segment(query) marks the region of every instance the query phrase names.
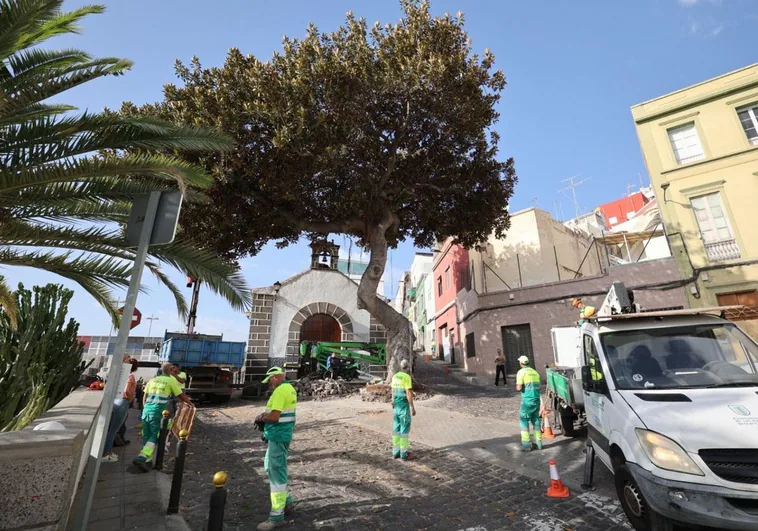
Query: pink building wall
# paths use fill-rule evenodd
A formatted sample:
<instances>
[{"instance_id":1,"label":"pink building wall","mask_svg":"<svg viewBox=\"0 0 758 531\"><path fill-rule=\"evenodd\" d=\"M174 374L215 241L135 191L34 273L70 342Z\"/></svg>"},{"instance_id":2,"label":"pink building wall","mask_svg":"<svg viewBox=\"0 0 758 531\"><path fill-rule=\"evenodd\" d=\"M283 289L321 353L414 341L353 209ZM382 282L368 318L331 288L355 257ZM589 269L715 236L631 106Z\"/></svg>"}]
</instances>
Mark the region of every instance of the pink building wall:
<instances>
[{"instance_id":1,"label":"pink building wall","mask_svg":"<svg viewBox=\"0 0 758 531\"><path fill-rule=\"evenodd\" d=\"M432 275L433 287L435 302L435 334L436 352L438 356L452 361L449 349L454 348L454 361L462 364L463 357L461 345L461 339L456 321L457 314L456 299L457 294L463 289L470 290L469 262L467 250L459 245L452 245L451 240L447 240L439 252L435 253Z\"/></svg>"}]
</instances>

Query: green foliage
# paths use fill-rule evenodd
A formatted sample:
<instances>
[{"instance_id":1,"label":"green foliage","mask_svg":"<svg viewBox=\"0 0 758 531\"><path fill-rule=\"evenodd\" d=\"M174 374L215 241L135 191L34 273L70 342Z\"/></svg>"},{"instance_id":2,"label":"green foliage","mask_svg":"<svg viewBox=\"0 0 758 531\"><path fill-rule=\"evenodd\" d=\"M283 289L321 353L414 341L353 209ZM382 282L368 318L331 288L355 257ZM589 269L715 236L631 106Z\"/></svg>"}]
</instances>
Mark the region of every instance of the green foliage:
<instances>
[{"instance_id":1,"label":"green foliage","mask_svg":"<svg viewBox=\"0 0 758 531\"><path fill-rule=\"evenodd\" d=\"M67 90L101 77L122 75L132 66L130 61L117 58L94 58L80 49L52 50L37 47L54 36L78 32L82 17L104 11L103 6L86 6L70 12L62 12L62 0L0 0L0 264L32 267L50 271L78 283L108 311L115 323L119 318L110 291L128 286L135 250L125 242L120 225L126 222L133 197L154 190L182 189L189 201L200 197L196 189L208 187L213 178L200 167L186 160L186 153L229 150L232 141L212 130L171 125L148 116L131 118L110 113L72 113L74 107L48 101ZM160 269L160 264L171 265L203 281L204 285L225 297L237 310L250 306L250 295L237 266L222 260L184 236L175 244L152 249L148 267L175 297L180 314L187 313L185 298ZM15 303L6 284L0 281L0 305L7 310L9 325L14 326Z\"/></svg>"},{"instance_id":2,"label":"green foliage","mask_svg":"<svg viewBox=\"0 0 758 531\"><path fill-rule=\"evenodd\" d=\"M12 326L8 311L0 310L0 431L20 430L61 400L77 387L79 378L87 366L82 362L83 344L77 340L79 325L73 318L66 321L69 302L74 292L53 283L43 287L34 286L32 293L20 284L14 295L18 312L17 326Z\"/></svg>"},{"instance_id":3,"label":"green foliage","mask_svg":"<svg viewBox=\"0 0 758 531\"><path fill-rule=\"evenodd\" d=\"M217 126L236 141L236 149L223 157L213 156L200 160L219 177L210 192L211 203L190 206L182 224L209 246L235 257L254 253L272 239L285 246L306 233L344 233L359 237L368 246L377 226L391 245L408 238L423 249L451 235L467 246L482 241L493 232L501 236L509 225L507 207L516 179L513 161L498 159L498 135L490 129L499 118L495 108L506 82L503 73L494 69L494 56L487 50L481 57L474 53L464 27L463 15L432 17L428 3L404 1L404 17L396 24L367 26L366 21L348 13L346 23L334 32L322 33L312 24L303 39L284 39L282 52L265 61L232 48L222 68L203 68L196 57L188 67L178 62L177 73L184 86L166 86L164 102L138 109L127 103L121 108L124 115L154 114L177 123Z\"/></svg>"}]
</instances>

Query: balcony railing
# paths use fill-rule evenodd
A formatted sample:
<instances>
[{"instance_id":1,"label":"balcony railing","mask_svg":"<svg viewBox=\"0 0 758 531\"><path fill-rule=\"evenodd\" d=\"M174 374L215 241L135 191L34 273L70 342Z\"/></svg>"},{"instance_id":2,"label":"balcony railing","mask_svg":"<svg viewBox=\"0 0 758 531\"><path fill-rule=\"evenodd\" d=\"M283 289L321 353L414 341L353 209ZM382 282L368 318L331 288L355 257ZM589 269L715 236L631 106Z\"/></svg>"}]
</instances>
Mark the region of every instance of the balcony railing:
<instances>
[{"instance_id":1,"label":"balcony railing","mask_svg":"<svg viewBox=\"0 0 758 531\"><path fill-rule=\"evenodd\" d=\"M711 262L727 261L730 260L739 259L741 255L739 247L735 239L731 239L729 240L723 240L718 242L704 243L705 248L708 259Z\"/></svg>"}]
</instances>

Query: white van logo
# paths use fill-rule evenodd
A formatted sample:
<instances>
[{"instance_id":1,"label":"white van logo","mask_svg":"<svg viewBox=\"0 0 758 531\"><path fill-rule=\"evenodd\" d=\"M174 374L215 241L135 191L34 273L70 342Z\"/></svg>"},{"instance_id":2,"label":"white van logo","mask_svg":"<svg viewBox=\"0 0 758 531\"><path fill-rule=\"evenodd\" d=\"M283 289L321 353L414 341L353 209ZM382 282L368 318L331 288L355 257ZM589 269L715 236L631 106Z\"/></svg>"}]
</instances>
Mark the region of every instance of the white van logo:
<instances>
[{"instance_id":1,"label":"white van logo","mask_svg":"<svg viewBox=\"0 0 758 531\"><path fill-rule=\"evenodd\" d=\"M729 405L728 407L736 414L742 416L748 416L750 415L750 411L745 407L741 405Z\"/></svg>"}]
</instances>

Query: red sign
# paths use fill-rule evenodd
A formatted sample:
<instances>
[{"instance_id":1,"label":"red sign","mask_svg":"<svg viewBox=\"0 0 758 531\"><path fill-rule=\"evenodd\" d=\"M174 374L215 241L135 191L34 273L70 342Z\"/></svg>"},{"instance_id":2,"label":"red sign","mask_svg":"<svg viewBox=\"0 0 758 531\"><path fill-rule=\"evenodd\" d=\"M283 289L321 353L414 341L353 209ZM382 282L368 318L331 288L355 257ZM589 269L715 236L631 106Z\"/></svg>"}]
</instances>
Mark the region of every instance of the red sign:
<instances>
[{"instance_id":1,"label":"red sign","mask_svg":"<svg viewBox=\"0 0 758 531\"><path fill-rule=\"evenodd\" d=\"M133 312L132 321L130 328L130 329L134 329L136 327L141 323L142 315L140 311L135 307ZM118 310L121 315L123 315L124 308L122 307Z\"/></svg>"}]
</instances>

